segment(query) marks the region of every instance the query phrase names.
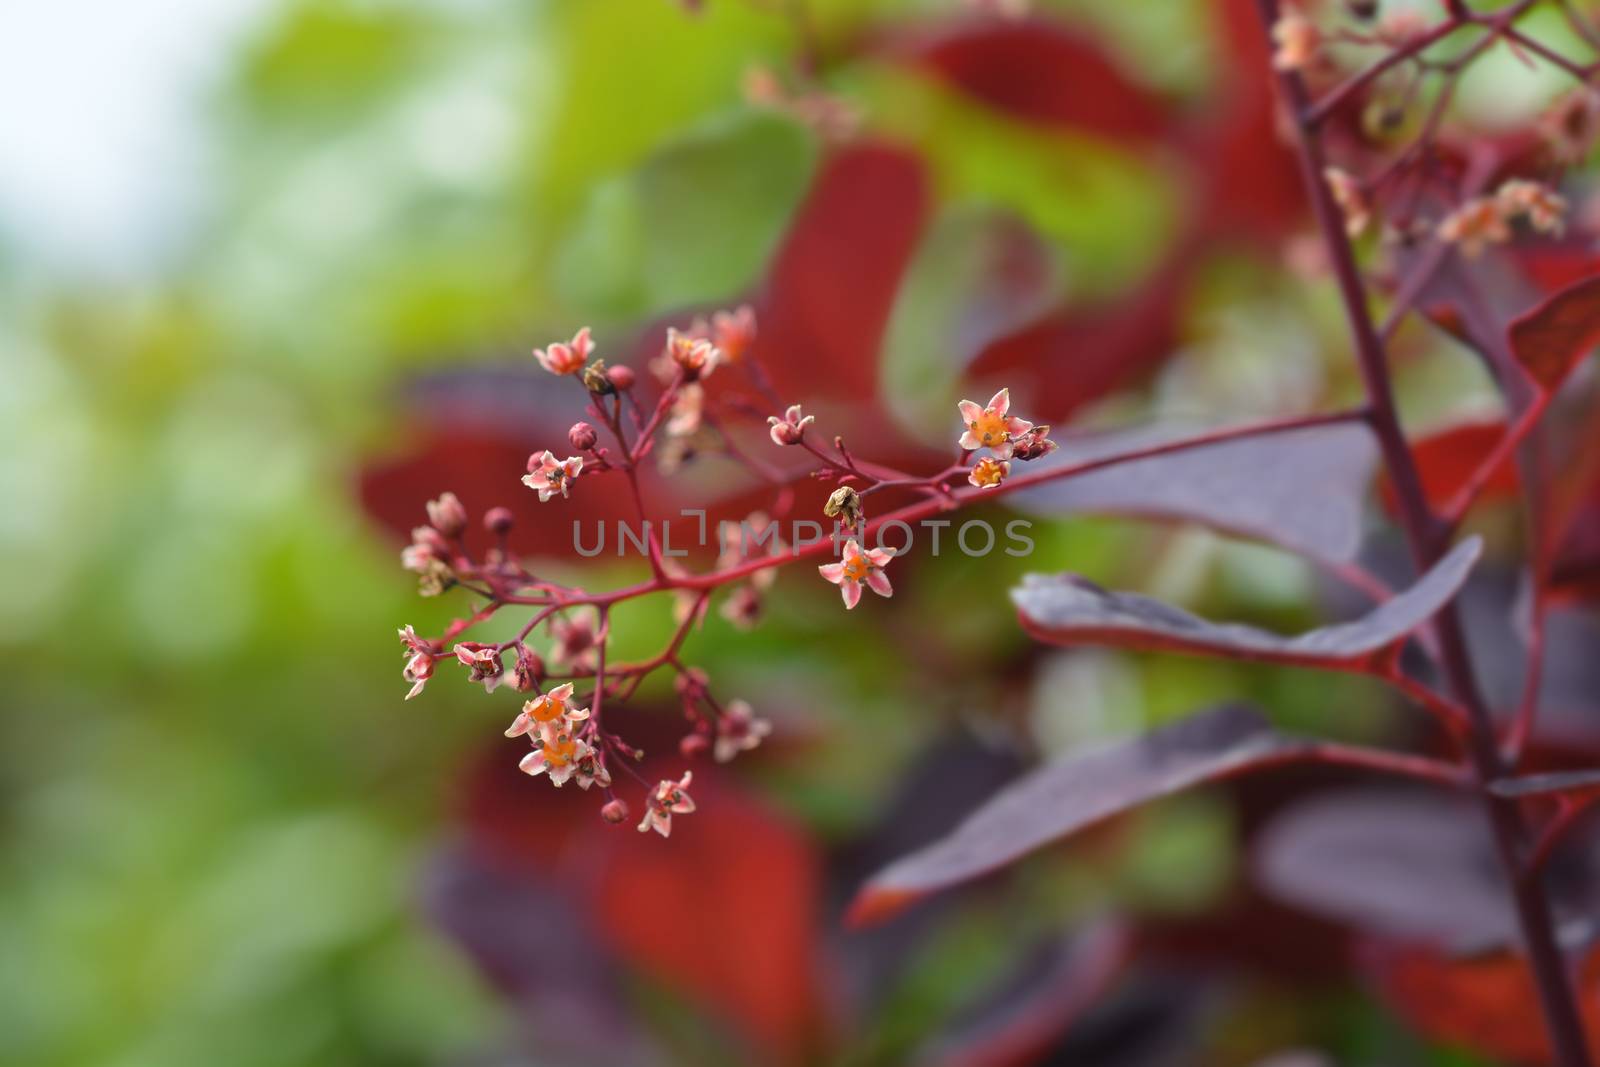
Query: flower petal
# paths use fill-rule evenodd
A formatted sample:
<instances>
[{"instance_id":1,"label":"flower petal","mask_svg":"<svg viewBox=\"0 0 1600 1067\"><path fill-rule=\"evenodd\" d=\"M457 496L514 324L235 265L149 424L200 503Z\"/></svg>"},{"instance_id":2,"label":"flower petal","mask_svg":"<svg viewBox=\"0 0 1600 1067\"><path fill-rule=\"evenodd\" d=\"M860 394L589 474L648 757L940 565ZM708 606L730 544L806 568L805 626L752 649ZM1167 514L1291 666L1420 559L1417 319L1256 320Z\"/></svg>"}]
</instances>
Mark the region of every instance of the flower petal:
<instances>
[{"instance_id":1,"label":"flower petal","mask_svg":"<svg viewBox=\"0 0 1600 1067\"><path fill-rule=\"evenodd\" d=\"M845 568L843 563L819 565L818 569L821 576L831 583L838 584L844 580Z\"/></svg>"},{"instance_id":2,"label":"flower petal","mask_svg":"<svg viewBox=\"0 0 1600 1067\"><path fill-rule=\"evenodd\" d=\"M847 609L853 609L859 602L862 594L860 583L855 581L845 581L840 584L842 599Z\"/></svg>"},{"instance_id":3,"label":"flower petal","mask_svg":"<svg viewBox=\"0 0 1600 1067\"><path fill-rule=\"evenodd\" d=\"M879 596L887 598L892 596L893 592L891 583L882 570L873 569L869 574L866 580L870 588Z\"/></svg>"},{"instance_id":4,"label":"flower petal","mask_svg":"<svg viewBox=\"0 0 1600 1067\"><path fill-rule=\"evenodd\" d=\"M974 451L981 447L982 441L969 430L963 433L958 442L958 446L964 450L969 451Z\"/></svg>"},{"instance_id":5,"label":"flower petal","mask_svg":"<svg viewBox=\"0 0 1600 1067\"><path fill-rule=\"evenodd\" d=\"M1009 388L1001 388L991 399L986 408L1003 418L1009 410Z\"/></svg>"},{"instance_id":6,"label":"flower petal","mask_svg":"<svg viewBox=\"0 0 1600 1067\"><path fill-rule=\"evenodd\" d=\"M529 775L536 776L546 771L547 766L542 752L536 750L523 757L519 763L519 769Z\"/></svg>"},{"instance_id":7,"label":"flower petal","mask_svg":"<svg viewBox=\"0 0 1600 1067\"><path fill-rule=\"evenodd\" d=\"M958 408L964 424L969 426L980 419L983 413L983 409L973 401L963 400L958 403Z\"/></svg>"},{"instance_id":8,"label":"flower petal","mask_svg":"<svg viewBox=\"0 0 1600 1067\"><path fill-rule=\"evenodd\" d=\"M505 736L513 737L530 732L533 728L533 720L525 711L518 714L512 725L505 732Z\"/></svg>"}]
</instances>

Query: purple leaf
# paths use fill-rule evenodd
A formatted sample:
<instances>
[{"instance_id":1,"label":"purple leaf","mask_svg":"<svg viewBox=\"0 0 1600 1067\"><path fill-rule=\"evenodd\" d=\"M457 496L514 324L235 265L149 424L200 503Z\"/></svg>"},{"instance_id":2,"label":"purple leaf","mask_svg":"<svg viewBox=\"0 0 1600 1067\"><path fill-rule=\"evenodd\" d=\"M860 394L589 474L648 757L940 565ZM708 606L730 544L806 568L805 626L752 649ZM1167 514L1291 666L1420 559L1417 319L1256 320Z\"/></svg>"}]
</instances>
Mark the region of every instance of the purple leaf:
<instances>
[{"instance_id":1,"label":"purple leaf","mask_svg":"<svg viewBox=\"0 0 1600 1067\"><path fill-rule=\"evenodd\" d=\"M1501 779L1489 784L1490 791L1499 796L1512 798L1595 791L1600 789L1600 767L1581 770L1545 773Z\"/></svg>"},{"instance_id":2,"label":"purple leaf","mask_svg":"<svg viewBox=\"0 0 1600 1067\"><path fill-rule=\"evenodd\" d=\"M1125 968L1131 949L1131 929L1114 919L1106 917L1033 953L1019 968L937 1036L916 1057L917 1063L942 1067L986 1067L1035 1062L1100 999Z\"/></svg>"},{"instance_id":3,"label":"purple leaf","mask_svg":"<svg viewBox=\"0 0 1600 1067\"><path fill-rule=\"evenodd\" d=\"M1362 540L1364 503L1378 453L1369 431L1359 424L1330 424L1243 438L1111 466L1017 493L1012 499L1019 508L1041 515L1100 513L1196 522L1230 533L1264 541L1329 562L1354 560ZM1029 465L1029 472L1086 462L1204 433L1200 427L1164 427L1125 431L1092 437L1060 439L1058 451Z\"/></svg>"},{"instance_id":4,"label":"purple leaf","mask_svg":"<svg viewBox=\"0 0 1600 1067\"><path fill-rule=\"evenodd\" d=\"M1001 790L943 839L895 862L876 874L854 899L848 921L863 925L889 916L926 893L972 879L1102 819L1164 795L1234 774L1297 748L1301 744L1278 733L1256 712L1240 706L1223 706L1158 729L1146 735L1081 750L1036 771Z\"/></svg>"},{"instance_id":5,"label":"purple leaf","mask_svg":"<svg viewBox=\"0 0 1600 1067\"><path fill-rule=\"evenodd\" d=\"M1485 948L1514 940L1515 922L1504 881L1497 868L1490 833L1481 806L1464 799L1390 789L1345 790L1307 801L1272 821L1257 843L1255 873L1265 889L1288 903L1325 917L1382 933L1435 939L1462 949Z\"/></svg>"},{"instance_id":6,"label":"purple leaf","mask_svg":"<svg viewBox=\"0 0 1600 1067\"><path fill-rule=\"evenodd\" d=\"M1166 603L1141 595L1108 591L1080 577L1029 575L1012 595L1024 627L1038 639L1055 644L1097 644L1144 649L1178 650L1220 656L1352 670L1363 670L1379 654L1402 641L1444 605L1462 585L1481 550L1481 540L1475 537L1460 544L1411 587L1356 621L1328 626L1290 637L1239 624L1212 623Z\"/></svg>"}]
</instances>

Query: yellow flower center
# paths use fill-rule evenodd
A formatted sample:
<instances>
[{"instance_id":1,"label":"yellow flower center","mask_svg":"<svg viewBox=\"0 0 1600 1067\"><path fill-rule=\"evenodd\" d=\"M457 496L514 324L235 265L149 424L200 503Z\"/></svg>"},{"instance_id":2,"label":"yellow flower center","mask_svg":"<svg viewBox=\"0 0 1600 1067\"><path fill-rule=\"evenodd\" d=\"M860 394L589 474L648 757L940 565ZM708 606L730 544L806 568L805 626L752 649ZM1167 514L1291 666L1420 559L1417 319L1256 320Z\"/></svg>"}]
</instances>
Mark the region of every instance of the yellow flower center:
<instances>
[{"instance_id":1,"label":"yellow flower center","mask_svg":"<svg viewBox=\"0 0 1600 1067\"><path fill-rule=\"evenodd\" d=\"M993 447L1008 440L1010 435L1005 418L996 413L993 409L985 409L979 418L970 424L970 431L987 447Z\"/></svg>"},{"instance_id":2,"label":"yellow flower center","mask_svg":"<svg viewBox=\"0 0 1600 1067\"><path fill-rule=\"evenodd\" d=\"M990 457L985 457L975 467L972 473L975 481L983 487L991 487L999 484L1005 476L1006 471L1002 464Z\"/></svg>"},{"instance_id":3,"label":"yellow flower center","mask_svg":"<svg viewBox=\"0 0 1600 1067\"><path fill-rule=\"evenodd\" d=\"M864 581L870 575L871 565L865 556L855 556L845 562L844 574L847 579L857 582Z\"/></svg>"},{"instance_id":4,"label":"yellow flower center","mask_svg":"<svg viewBox=\"0 0 1600 1067\"><path fill-rule=\"evenodd\" d=\"M553 721L560 717L565 711L563 702L552 699L547 694L538 698L529 710L529 714L537 721L544 723Z\"/></svg>"},{"instance_id":5,"label":"yellow flower center","mask_svg":"<svg viewBox=\"0 0 1600 1067\"><path fill-rule=\"evenodd\" d=\"M552 767L563 767L572 762L576 755L577 741L570 736L564 734L552 739L546 739L543 744L542 751L546 764Z\"/></svg>"}]
</instances>

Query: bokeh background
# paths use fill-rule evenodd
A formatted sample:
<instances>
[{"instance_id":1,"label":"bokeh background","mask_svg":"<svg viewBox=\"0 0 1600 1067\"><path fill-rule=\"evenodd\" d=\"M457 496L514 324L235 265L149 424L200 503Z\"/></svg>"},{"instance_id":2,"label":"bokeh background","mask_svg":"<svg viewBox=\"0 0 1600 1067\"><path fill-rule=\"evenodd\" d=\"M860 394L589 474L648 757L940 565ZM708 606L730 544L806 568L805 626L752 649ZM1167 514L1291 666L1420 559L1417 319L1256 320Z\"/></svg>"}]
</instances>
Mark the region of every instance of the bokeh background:
<instances>
[{"instance_id":1,"label":"bokeh background","mask_svg":"<svg viewBox=\"0 0 1600 1067\"><path fill-rule=\"evenodd\" d=\"M662 0L61 0L11 10L0 36L0 692L0 1061L30 1067L286 1067L297 1064L935 1062L970 1038L957 1027L1014 973L1108 910L1163 930L1138 979L1062 1063L1247 1063L1284 1047L1315 1046L1361 1062L1490 1063L1462 1049L1438 1051L1346 969L1330 930L1304 923L1274 931L1239 868L1239 798L1222 790L1171 801L1026 867L1018 878L876 933L845 932L841 907L866 873L948 823L1031 756L1163 721L1234 695L1257 698L1280 722L1356 739L1401 738L1383 700L1363 682L1167 657L1031 649L1003 595L1023 569L1071 569L1219 614L1282 627L1309 623L1328 603L1316 575L1289 556L1198 530L1095 518L1041 519L1033 559L927 560L899 570L897 600L842 616L832 588L798 573L783 576L761 630L739 635L714 614L690 654L779 725L766 753L707 785L678 860L586 844L609 831L576 799L515 775L508 707L442 669L423 697L404 704L395 626L440 630L452 605L418 601L396 553L423 500L454 487L474 510L512 500L523 453L544 445L506 402L533 395L527 350L591 322L607 356L624 358L660 323L752 298L791 321L787 384L861 433L944 447L956 397L1009 381L1025 414L1104 425L1175 415L1213 419L1307 409L1355 396L1333 309L1305 244L1296 178L1272 135L1260 40L1245 3L1064 1L1021 21L944 0L810 0L798 30L792 3L709 0L699 15ZM1402 337L1407 414L1421 426L1470 413L1491 395L1472 364L1423 334ZM1495 56L1463 91L1486 122L1524 118L1550 94L1549 82ZM671 626L664 605L626 617L621 653L651 649ZM794 88L806 37L819 52L819 99ZM1010 1033L1059 1050L1051 1023L1025 1018ZM798 96L762 98L763 69ZM626 577L604 566L582 574L592 588Z\"/></svg>"}]
</instances>

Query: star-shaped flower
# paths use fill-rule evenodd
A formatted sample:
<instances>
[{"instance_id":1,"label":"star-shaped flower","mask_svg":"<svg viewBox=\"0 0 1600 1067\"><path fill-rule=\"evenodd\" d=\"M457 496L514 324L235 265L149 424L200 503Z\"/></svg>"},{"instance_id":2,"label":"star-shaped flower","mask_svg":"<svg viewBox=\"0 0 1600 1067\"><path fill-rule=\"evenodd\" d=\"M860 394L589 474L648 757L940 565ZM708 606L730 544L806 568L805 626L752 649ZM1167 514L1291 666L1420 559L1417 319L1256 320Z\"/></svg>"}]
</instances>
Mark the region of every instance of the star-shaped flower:
<instances>
[{"instance_id":1,"label":"star-shaped flower","mask_svg":"<svg viewBox=\"0 0 1600 1067\"><path fill-rule=\"evenodd\" d=\"M777 416L769 416L769 434L774 443L781 446L798 444L802 439L805 429L815 421L815 416L803 415L801 405L796 404L789 407L781 418Z\"/></svg>"},{"instance_id":2,"label":"star-shaped flower","mask_svg":"<svg viewBox=\"0 0 1600 1067\"><path fill-rule=\"evenodd\" d=\"M573 374L581 370L594 349L589 327L584 327L577 332L570 343L553 343L545 349L534 349L533 354L542 367L548 372L559 375Z\"/></svg>"},{"instance_id":3,"label":"star-shaped flower","mask_svg":"<svg viewBox=\"0 0 1600 1067\"><path fill-rule=\"evenodd\" d=\"M860 602L862 585L865 584L881 597L892 597L892 585L882 570L893 556L883 548L864 551L855 539L845 541L840 562L819 566L819 572L826 580L840 586L841 595L847 609L852 609Z\"/></svg>"},{"instance_id":4,"label":"star-shaped flower","mask_svg":"<svg viewBox=\"0 0 1600 1067\"><path fill-rule=\"evenodd\" d=\"M742 700L732 700L717 721L717 734L713 749L714 758L721 763L729 762L741 752L756 748L771 731L771 722L754 717L750 705Z\"/></svg>"},{"instance_id":5,"label":"star-shaped flower","mask_svg":"<svg viewBox=\"0 0 1600 1067\"><path fill-rule=\"evenodd\" d=\"M646 800L645 816L638 826L640 833L653 829L663 837L670 837L672 814L687 814L695 811L695 804L687 791L692 779L692 773L687 771L677 783L663 779Z\"/></svg>"},{"instance_id":6,"label":"star-shaped flower","mask_svg":"<svg viewBox=\"0 0 1600 1067\"><path fill-rule=\"evenodd\" d=\"M528 474L523 477L523 483L538 492L540 501L545 502L558 493L565 498L571 482L579 476L583 465L582 457L570 457L559 461L552 452L546 450L530 456L528 463Z\"/></svg>"},{"instance_id":7,"label":"star-shaped flower","mask_svg":"<svg viewBox=\"0 0 1600 1067\"><path fill-rule=\"evenodd\" d=\"M519 762L519 769L531 776L546 774L554 785L559 787L578 773L580 762L592 752L590 745L576 737L564 720L541 728L534 742L534 749Z\"/></svg>"},{"instance_id":8,"label":"star-shaped flower","mask_svg":"<svg viewBox=\"0 0 1600 1067\"><path fill-rule=\"evenodd\" d=\"M969 451L988 447L999 459L1010 459L1013 440L1031 430L1032 424L1009 414L1009 389L1001 389L991 399L987 406L980 408L974 401L962 400L958 405L963 422L967 428L959 440L960 448Z\"/></svg>"},{"instance_id":9,"label":"star-shaped flower","mask_svg":"<svg viewBox=\"0 0 1600 1067\"><path fill-rule=\"evenodd\" d=\"M525 702L522 710L504 734L510 738L524 734L532 735L540 728L561 722L573 723L588 719L589 713L588 709L573 707L569 703L574 687L572 683L566 683Z\"/></svg>"}]
</instances>

